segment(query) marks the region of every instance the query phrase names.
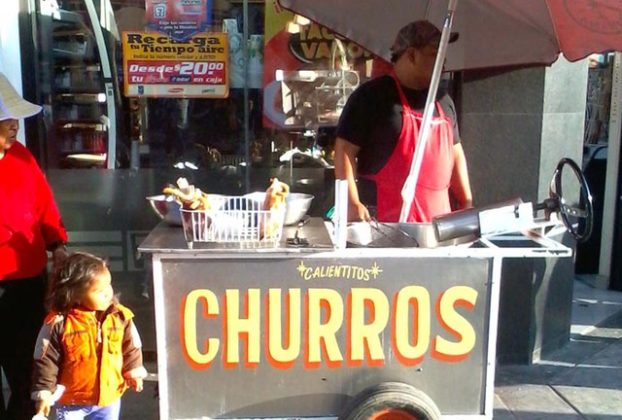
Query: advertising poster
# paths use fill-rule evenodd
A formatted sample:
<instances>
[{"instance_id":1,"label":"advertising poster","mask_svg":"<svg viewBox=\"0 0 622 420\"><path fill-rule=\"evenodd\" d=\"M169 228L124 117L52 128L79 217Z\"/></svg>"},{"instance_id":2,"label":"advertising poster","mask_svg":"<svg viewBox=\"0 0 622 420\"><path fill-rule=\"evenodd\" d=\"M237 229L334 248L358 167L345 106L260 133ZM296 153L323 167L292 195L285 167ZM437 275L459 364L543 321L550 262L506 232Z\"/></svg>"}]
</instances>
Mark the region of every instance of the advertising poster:
<instances>
[{"instance_id":1,"label":"advertising poster","mask_svg":"<svg viewBox=\"0 0 622 420\"><path fill-rule=\"evenodd\" d=\"M146 18L148 29L166 34L174 40L183 41L205 30L211 23L211 0L145 0Z\"/></svg>"},{"instance_id":2,"label":"advertising poster","mask_svg":"<svg viewBox=\"0 0 622 420\"><path fill-rule=\"evenodd\" d=\"M227 37L225 33L200 33L185 41L177 41L161 33L149 32L123 32L124 94L129 97L142 96L148 97L205 98L225 98L229 95L228 72L228 54Z\"/></svg>"},{"instance_id":3,"label":"advertising poster","mask_svg":"<svg viewBox=\"0 0 622 420\"><path fill-rule=\"evenodd\" d=\"M281 8L276 0L267 0L265 12L265 35L263 81L264 89L264 125L268 127L296 128L326 126L336 125L342 109L348 97L360 83L371 76L373 55L355 43L335 34L316 22L298 23L295 15L291 12Z\"/></svg>"}]
</instances>

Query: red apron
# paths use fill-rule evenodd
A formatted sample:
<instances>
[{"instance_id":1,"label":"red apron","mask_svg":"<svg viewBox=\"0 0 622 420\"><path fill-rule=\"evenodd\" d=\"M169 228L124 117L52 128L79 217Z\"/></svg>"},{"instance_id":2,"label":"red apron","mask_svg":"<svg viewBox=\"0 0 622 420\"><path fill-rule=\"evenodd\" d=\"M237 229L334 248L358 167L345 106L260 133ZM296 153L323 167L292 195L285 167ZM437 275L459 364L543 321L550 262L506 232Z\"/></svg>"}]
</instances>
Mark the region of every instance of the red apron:
<instances>
[{"instance_id":1,"label":"red apron","mask_svg":"<svg viewBox=\"0 0 622 420\"><path fill-rule=\"evenodd\" d=\"M414 199L411 205L407 222L430 222L434 216L451 212L448 192L454 164L453 145L453 131L451 123L445 116L441 106L437 102L438 116L432 119L431 134L427 142L423 157ZM373 175L361 175L361 177L375 181L377 193L377 220L384 222L398 222L402 206L401 191L410 169L419 135L422 116L421 112L416 112L410 107L399 81L393 76L396 83L403 109L403 126L396 147L383 168L377 173Z\"/></svg>"}]
</instances>

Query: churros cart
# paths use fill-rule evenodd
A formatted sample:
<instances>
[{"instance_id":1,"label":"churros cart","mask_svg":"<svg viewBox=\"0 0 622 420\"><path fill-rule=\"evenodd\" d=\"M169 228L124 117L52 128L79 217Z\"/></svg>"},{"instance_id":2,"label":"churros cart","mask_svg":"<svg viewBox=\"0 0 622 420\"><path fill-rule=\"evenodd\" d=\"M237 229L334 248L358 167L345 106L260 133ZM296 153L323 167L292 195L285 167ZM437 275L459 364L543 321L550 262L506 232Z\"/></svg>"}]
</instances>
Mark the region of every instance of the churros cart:
<instances>
[{"instance_id":1,"label":"churros cart","mask_svg":"<svg viewBox=\"0 0 622 420\"><path fill-rule=\"evenodd\" d=\"M492 418L493 406L496 340L501 270L504 258L570 257L573 250L547 237L547 233L562 225L552 220L521 232L490 234L450 246L425 247L351 247L336 250L328 223L315 217L302 226L285 226L277 242L206 242L189 246L182 228L159 224L139 247L140 252L152 254L161 419L345 419L411 419ZM558 208L567 216L582 211L557 198L536 207L547 210Z\"/></svg>"}]
</instances>

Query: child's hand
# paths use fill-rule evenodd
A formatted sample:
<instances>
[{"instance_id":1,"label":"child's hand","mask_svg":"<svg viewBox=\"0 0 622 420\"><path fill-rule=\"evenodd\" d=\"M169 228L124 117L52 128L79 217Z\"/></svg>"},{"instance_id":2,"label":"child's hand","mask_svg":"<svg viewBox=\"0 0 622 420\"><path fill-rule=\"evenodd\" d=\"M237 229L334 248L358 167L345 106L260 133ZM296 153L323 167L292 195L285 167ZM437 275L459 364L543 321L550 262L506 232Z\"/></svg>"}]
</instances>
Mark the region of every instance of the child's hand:
<instances>
[{"instance_id":1,"label":"child's hand","mask_svg":"<svg viewBox=\"0 0 622 420\"><path fill-rule=\"evenodd\" d=\"M41 414L45 416L45 417L49 416L51 405L48 400L40 400L36 401L36 414L39 415Z\"/></svg>"},{"instance_id":2,"label":"child's hand","mask_svg":"<svg viewBox=\"0 0 622 420\"><path fill-rule=\"evenodd\" d=\"M130 388L134 389L137 392L141 392L143 389L143 379L141 378L128 378L130 379L126 379L126 382Z\"/></svg>"}]
</instances>

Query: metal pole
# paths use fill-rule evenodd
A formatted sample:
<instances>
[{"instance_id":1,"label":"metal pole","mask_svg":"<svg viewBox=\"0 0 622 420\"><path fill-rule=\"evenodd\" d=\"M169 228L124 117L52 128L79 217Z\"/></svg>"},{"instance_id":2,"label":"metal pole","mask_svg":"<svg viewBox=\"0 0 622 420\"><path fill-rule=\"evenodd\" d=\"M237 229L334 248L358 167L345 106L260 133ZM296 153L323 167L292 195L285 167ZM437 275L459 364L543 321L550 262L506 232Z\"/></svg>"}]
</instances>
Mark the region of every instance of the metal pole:
<instances>
[{"instance_id":1,"label":"metal pole","mask_svg":"<svg viewBox=\"0 0 622 420\"><path fill-rule=\"evenodd\" d=\"M244 104L243 108L244 134L244 141L245 171L245 184L244 191L248 193L250 190L250 173L251 169L250 148L250 132L249 128L250 120L249 91L248 80L249 82L249 51L248 47L249 31L249 19L248 0L243 0L243 32L242 47L244 60L243 69L244 79L243 98Z\"/></svg>"},{"instance_id":2,"label":"metal pole","mask_svg":"<svg viewBox=\"0 0 622 420\"><path fill-rule=\"evenodd\" d=\"M406 179L401 191L402 205L399 222L406 222L415 193L425 147L429 137L437 92L444 63L454 15L458 0L450 0L442 32L441 38L425 106L420 134L415 151L409 174Z\"/></svg>"},{"instance_id":3,"label":"metal pole","mask_svg":"<svg viewBox=\"0 0 622 420\"><path fill-rule=\"evenodd\" d=\"M107 113L103 119L106 123L108 133L107 156L107 163L106 167L109 169L114 169L116 165L116 144L117 140L116 125L116 101L114 85L112 79L112 74L111 65L108 56L108 49L106 45L100 21L94 4L92 0L86 0L85 4L87 11L93 30L100 59L102 70L106 97Z\"/></svg>"},{"instance_id":4,"label":"metal pole","mask_svg":"<svg viewBox=\"0 0 622 420\"><path fill-rule=\"evenodd\" d=\"M619 193L617 193L621 143L620 137L622 130L622 53L616 52L614 56L612 76L612 86L610 106L609 126L608 149L606 169L606 178L604 196L602 228L599 263L599 275L607 278L607 284L611 284L611 269L613 257L613 249L615 221L615 215Z\"/></svg>"}]
</instances>

